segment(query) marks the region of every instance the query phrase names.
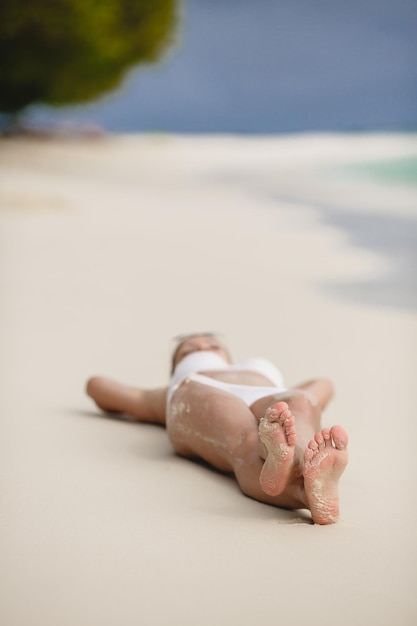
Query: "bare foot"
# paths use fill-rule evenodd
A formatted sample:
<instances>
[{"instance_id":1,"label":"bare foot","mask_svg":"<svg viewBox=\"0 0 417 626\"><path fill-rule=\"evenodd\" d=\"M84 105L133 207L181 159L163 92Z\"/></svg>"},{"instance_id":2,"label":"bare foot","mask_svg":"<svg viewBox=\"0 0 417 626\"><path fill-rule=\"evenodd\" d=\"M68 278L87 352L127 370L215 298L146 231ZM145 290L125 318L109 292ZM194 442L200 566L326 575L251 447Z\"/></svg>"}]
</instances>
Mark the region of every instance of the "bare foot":
<instances>
[{"instance_id":1,"label":"bare foot","mask_svg":"<svg viewBox=\"0 0 417 626\"><path fill-rule=\"evenodd\" d=\"M330 524L336 522L339 516L339 506L338 483L348 461L348 454L347 449L348 437L342 426L335 426L330 429L324 429L311 440L304 454L304 471L303 469L305 491L313 521L319 524Z\"/></svg>"},{"instance_id":2,"label":"bare foot","mask_svg":"<svg viewBox=\"0 0 417 626\"><path fill-rule=\"evenodd\" d=\"M292 465L293 465L294 449L297 442L295 427L295 419L290 410L286 402L279 402L267 409L264 417L260 419L259 428L259 437L266 450L266 459L260 475L260 482L262 490L269 495L275 496L281 493L287 485Z\"/></svg>"}]
</instances>

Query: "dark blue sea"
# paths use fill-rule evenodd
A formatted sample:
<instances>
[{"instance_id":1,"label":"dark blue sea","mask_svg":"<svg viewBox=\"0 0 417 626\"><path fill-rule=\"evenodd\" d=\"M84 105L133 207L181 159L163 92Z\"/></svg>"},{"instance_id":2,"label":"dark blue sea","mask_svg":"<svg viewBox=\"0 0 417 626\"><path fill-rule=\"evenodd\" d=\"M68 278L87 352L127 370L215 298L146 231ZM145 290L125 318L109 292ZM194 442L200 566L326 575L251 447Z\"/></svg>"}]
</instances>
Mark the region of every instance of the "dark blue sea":
<instances>
[{"instance_id":1,"label":"dark blue sea","mask_svg":"<svg viewBox=\"0 0 417 626\"><path fill-rule=\"evenodd\" d=\"M29 119L39 124L56 124L68 127L93 124L109 131L122 132L227 133L259 134L328 131L417 131L417 0L261 0L187 0L180 3L176 43L158 63L134 68L126 77L119 90L87 106L68 107L57 110L37 106L30 111Z\"/></svg>"}]
</instances>

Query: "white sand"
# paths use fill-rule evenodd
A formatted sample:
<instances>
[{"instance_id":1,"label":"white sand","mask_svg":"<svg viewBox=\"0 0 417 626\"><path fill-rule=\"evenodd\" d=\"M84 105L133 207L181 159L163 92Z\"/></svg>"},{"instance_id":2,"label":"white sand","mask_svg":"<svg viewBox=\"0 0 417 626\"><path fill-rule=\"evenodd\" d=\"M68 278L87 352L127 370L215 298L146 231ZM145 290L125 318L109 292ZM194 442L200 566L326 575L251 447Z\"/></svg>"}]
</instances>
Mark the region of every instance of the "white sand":
<instances>
[{"instance_id":1,"label":"white sand","mask_svg":"<svg viewBox=\"0 0 417 626\"><path fill-rule=\"evenodd\" d=\"M417 557L416 454L416 311L397 303L394 288L391 307L355 298L349 284L384 281L396 262L355 244L344 230L322 218L321 205L334 214L359 210L363 215L403 219L416 229L417 193L410 187L342 174L337 167L356 162L417 155L417 136L377 136L276 138L180 137L159 136L114 138L95 141L4 141L0 143L1 304L2 594L0 621L6 626L133 626L326 625L409 626L417 623L415 583ZM103 374L151 387L167 381L169 340L177 333L204 329L222 330L236 358L257 354L275 359L290 384L314 375L330 375L336 383L337 397L323 418L325 426L340 422L350 433L351 462L341 482L342 522L329 527L311 525L308 512L282 511L243 497L232 480L173 455L163 429L102 418L83 394L84 379L93 374Z\"/></svg>"}]
</instances>

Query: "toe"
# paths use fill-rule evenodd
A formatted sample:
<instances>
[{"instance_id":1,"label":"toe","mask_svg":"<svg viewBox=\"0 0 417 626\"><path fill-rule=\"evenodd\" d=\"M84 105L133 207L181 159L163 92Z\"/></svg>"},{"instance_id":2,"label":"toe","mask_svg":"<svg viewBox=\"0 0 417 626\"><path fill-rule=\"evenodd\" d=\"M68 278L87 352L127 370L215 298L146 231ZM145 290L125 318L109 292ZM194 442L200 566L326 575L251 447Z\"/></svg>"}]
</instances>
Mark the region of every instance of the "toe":
<instances>
[{"instance_id":1,"label":"toe","mask_svg":"<svg viewBox=\"0 0 417 626\"><path fill-rule=\"evenodd\" d=\"M287 409L280 414L279 418L279 422L281 426L285 427L290 421L292 416L291 412Z\"/></svg>"},{"instance_id":2,"label":"toe","mask_svg":"<svg viewBox=\"0 0 417 626\"><path fill-rule=\"evenodd\" d=\"M296 431L294 426L290 426L286 429L285 433L287 438L288 445L295 446L297 443L297 436Z\"/></svg>"},{"instance_id":3,"label":"toe","mask_svg":"<svg viewBox=\"0 0 417 626\"><path fill-rule=\"evenodd\" d=\"M326 446L332 446L331 435L330 430L326 428L322 430L322 435Z\"/></svg>"},{"instance_id":4,"label":"toe","mask_svg":"<svg viewBox=\"0 0 417 626\"><path fill-rule=\"evenodd\" d=\"M321 432L315 434L315 440L319 447L320 448L324 447L324 445L325 445L323 436Z\"/></svg>"},{"instance_id":5,"label":"toe","mask_svg":"<svg viewBox=\"0 0 417 626\"><path fill-rule=\"evenodd\" d=\"M279 421L281 423L284 418L282 416L287 410L291 416L287 402L278 402L267 409L265 413L265 417L271 422L275 422Z\"/></svg>"},{"instance_id":6,"label":"toe","mask_svg":"<svg viewBox=\"0 0 417 626\"><path fill-rule=\"evenodd\" d=\"M281 401L279 402L278 402L271 407L271 409L273 409L279 414L281 414L289 409L288 403Z\"/></svg>"},{"instance_id":7,"label":"toe","mask_svg":"<svg viewBox=\"0 0 417 626\"><path fill-rule=\"evenodd\" d=\"M276 421L278 417L278 413L274 407L269 407L266 411L263 419L270 421Z\"/></svg>"},{"instance_id":8,"label":"toe","mask_svg":"<svg viewBox=\"0 0 417 626\"><path fill-rule=\"evenodd\" d=\"M344 450L348 444L348 436L344 429L340 426L333 426L330 432L336 448L340 450Z\"/></svg>"},{"instance_id":9,"label":"toe","mask_svg":"<svg viewBox=\"0 0 417 626\"><path fill-rule=\"evenodd\" d=\"M315 452L309 447L307 447L304 453L304 462L307 463L311 462L315 454Z\"/></svg>"}]
</instances>

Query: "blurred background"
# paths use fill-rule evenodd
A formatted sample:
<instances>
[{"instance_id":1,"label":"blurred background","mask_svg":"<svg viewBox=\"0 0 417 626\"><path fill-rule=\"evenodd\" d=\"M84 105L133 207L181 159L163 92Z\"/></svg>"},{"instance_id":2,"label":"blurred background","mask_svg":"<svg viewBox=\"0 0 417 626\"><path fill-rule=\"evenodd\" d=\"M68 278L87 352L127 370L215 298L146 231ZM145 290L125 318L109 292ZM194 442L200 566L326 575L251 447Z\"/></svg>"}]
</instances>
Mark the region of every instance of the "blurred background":
<instances>
[{"instance_id":1,"label":"blurred background","mask_svg":"<svg viewBox=\"0 0 417 626\"><path fill-rule=\"evenodd\" d=\"M184 133L280 133L314 131L408 131L417 129L417 3L413 0L238 0L161 0L149 2L105 0L98 9L95 3L66 0L53 9L41 0L33 7L25 0L13 2L15 18L20 6L31 24L20 41L15 39L13 56L2 50L2 75L13 69L15 79L18 65L27 82L28 68L37 54L48 29L52 32L50 43L35 71L49 77L60 88L40 90L25 109L25 123L39 127L79 128L84 125L114 132L162 131ZM76 8L77 19L84 21L88 50L77 25L75 38L70 36L72 20L66 15L63 24L51 18L51 12L67 10L65 4ZM144 49L119 51L122 46L139 34ZM115 32L113 10L124 11L123 23ZM78 57L68 62L69 52L78 45ZM91 63L93 41L97 46L95 63ZM16 40L21 52L16 64ZM66 31L68 39L64 42L60 27ZM59 46L66 48L66 54L57 53ZM0 87L11 92L2 79ZM104 63L108 76L102 75ZM68 84L62 85L63 73Z\"/></svg>"},{"instance_id":2,"label":"blurred background","mask_svg":"<svg viewBox=\"0 0 417 626\"><path fill-rule=\"evenodd\" d=\"M417 309L415 201L417 159L412 138L417 128L417 5L416 0L274 0L101 0L61 0L51 5L49 0L16 0L12 3L0 3L0 118L6 132L98 136L106 133L195 134L274 135L317 133L321 147L308 156L311 184L299 184L302 150L293 163L293 181L289 174L288 145L283 162L264 151L245 166L234 158L218 166L210 181L266 197L277 207L280 202L311 206L324 224L341 229L355 249L370 250L386 260L385 279L367 281L342 287L343 294L363 302ZM366 143L356 148L343 144L338 162L334 151L318 171L319 151L325 149L325 133L344 133L352 137L381 132L402 135L401 145L383 144L366 155ZM332 285L334 296L340 286Z\"/></svg>"}]
</instances>

